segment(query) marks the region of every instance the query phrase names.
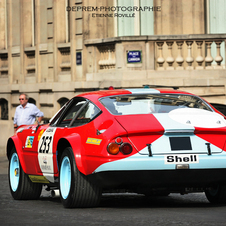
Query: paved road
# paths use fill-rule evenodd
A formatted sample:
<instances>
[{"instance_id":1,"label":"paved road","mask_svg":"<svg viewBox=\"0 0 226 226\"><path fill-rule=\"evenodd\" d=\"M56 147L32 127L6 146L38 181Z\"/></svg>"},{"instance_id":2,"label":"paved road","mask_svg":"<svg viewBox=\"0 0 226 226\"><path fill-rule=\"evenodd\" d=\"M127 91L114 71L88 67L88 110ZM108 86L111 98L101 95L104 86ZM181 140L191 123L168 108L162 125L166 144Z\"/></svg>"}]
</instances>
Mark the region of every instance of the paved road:
<instances>
[{"instance_id":1,"label":"paved road","mask_svg":"<svg viewBox=\"0 0 226 226\"><path fill-rule=\"evenodd\" d=\"M0 156L0 174L7 174L8 172L8 161L7 157L3 156Z\"/></svg>"},{"instance_id":2,"label":"paved road","mask_svg":"<svg viewBox=\"0 0 226 226\"><path fill-rule=\"evenodd\" d=\"M98 225L108 226L113 225L127 226L138 225L159 225L163 226L167 225L190 226L208 226L212 225L221 226L226 225L226 207L213 205L209 204L203 193L184 195L172 194L167 197L147 198L141 195L133 194L104 194L99 208L92 208L66 209L62 206L59 198L52 198L49 192L43 190L42 194L39 200L33 201L19 201L13 200L10 194L7 176L7 169L8 163L6 158L0 158L0 224L3 225L55 225Z\"/></svg>"}]
</instances>

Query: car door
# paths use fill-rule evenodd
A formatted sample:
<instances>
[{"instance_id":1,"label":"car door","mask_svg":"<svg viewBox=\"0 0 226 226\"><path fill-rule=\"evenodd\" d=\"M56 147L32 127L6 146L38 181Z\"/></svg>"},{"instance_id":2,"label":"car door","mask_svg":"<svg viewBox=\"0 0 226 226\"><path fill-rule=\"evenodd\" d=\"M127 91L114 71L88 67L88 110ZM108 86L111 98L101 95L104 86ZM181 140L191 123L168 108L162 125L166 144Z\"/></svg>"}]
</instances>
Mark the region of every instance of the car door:
<instances>
[{"instance_id":1,"label":"car door","mask_svg":"<svg viewBox=\"0 0 226 226\"><path fill-rule=\"evenodd\" d=\"M37 134L37 138L36 139L38 143L36 146L36 151L38 154L38 162L40 169L40 173L42 173L50 182L54 182L54 174L58 173L57 154L57 144L60 138L65 136L65 134L67 135L69 125L80 109L87 101L83 98L75 98L63 109L57 114L56 118L52 119L49 127L45 130L39 130Z\"/></svg>"},{"instance_id":2,"label":"car door","mask_svg":"<svg viewBox=\"0 0 226 226\"><path fill-rule=\"evenodd\" d=\"M105 135L98 130L103 121L102 112L95 104L90 101L88 101L83 107L80 111L79 113L70 125L70 126L69 130L74 131L80 136L80 139L81 143L75 145L80 145L81 155L82 158L85 164L84 166L87 174L90 173L100 165L101 155L102 157L102 151L106 143Z\"/></svg>"}]
</instances>

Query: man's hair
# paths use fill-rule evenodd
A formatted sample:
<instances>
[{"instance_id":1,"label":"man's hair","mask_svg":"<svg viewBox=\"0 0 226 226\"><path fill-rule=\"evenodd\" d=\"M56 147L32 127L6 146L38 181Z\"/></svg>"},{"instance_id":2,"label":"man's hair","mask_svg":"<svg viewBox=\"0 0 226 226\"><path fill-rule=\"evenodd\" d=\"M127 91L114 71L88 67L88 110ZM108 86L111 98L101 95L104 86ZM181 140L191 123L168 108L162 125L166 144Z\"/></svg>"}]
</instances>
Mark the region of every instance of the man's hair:
<instances>
[{"instance_id":1,"label":"man's hair","mask_svg":"<svg viewBox=\"0 0 226 226\"><path fill-rule=\"evenodd\" d=\"M24 95L26 100L30 99L29 98L29 96L27 94L23 93L21 93L20 96L23 95Z\"/></svg>"}]
</instances>

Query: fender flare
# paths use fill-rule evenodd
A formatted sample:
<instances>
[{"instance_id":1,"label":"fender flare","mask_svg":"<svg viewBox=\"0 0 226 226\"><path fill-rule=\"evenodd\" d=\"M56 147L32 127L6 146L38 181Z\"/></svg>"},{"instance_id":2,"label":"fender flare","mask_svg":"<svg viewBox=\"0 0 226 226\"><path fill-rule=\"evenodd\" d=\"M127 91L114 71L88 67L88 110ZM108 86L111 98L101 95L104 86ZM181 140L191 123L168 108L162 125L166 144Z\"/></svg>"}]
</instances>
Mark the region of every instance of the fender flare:
<instances>
[{"instance_id":1,"label":"fender flare","mask_svg":"<svg viewBox=\"0 0 226 226\"><path fill-rule=\"evenodd\" d=\"M83 148L81 144L81 138L79 134L74 134L76 133L69 135L65 137L63 137L58 141L57 148L58 153L59 157L60 157L65 147L59 147L62 145L58 145L62 142L63 142L67 141L70 145L73 151L74 156L76 164L77 167L80 172L86 175L86 167L85 162L86 161L82 160L83 150ZM59 149L60 148L60 151Z\"/></svg>"},{"instance_id":2,"label":"fender flare","mask_svg":"<svg viewBox=\"0 0 226 226\"><path fill-rule=\"evenodd\" d=\"M18 137L19 136L13 136L9 138L7 142L6 151L7 157L9 161L11 151L14 146L18 155L19 160L22 168L25 173L26 171L26 165L24 159L24 157L22 151L23 147L22 149L22 144Z\"/></svg>"}]
</instances>

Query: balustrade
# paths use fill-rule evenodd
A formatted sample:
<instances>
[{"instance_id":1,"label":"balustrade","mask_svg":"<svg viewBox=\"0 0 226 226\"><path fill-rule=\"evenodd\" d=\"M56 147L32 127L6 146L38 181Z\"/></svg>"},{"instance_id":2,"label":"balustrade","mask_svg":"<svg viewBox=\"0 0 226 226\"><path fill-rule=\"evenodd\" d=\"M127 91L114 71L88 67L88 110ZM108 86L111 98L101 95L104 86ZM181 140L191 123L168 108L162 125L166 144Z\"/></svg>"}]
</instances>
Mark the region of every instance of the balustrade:
<instances>
[{"instance_id":1,"label":"balustrade","mask_svg":"<svg viewBox=\"0 0 226 226\"><path fill-rule=\"evenodd\" d=\"M226 39L226 35L219 35L215 34L213 35L188 35L166 36L142 36L134 38L135 37L118 37L111 39L108 43L108 39L102 40L98 40L97 47L99 54L97 57L98 70L106 69L123 68L121 67L128 68L125 61L118 61L120 66L116 67L116 51L117 53L117 59L123 59L122 54L131 49L127 49L128 43L130 47L133 46L146 45L146 49L142 49L142 64L148 64L147 68L159 71L168 70L186 70L225 69L224 61L225 55L221 53L222 44ZM86 45L95 45L94 41L88 40ZM216 57L212 50L216 48ZM150 50L148 46L154 46ZM132 69L132 63L128 69ZM136 50L141 50L139 48L135 47ZM116 43L118 43L118 47L116 47ZM138 68L134 64L134 68ZM147 55L146 50L149 51ZM125 53L124 57L126 57Z\"/></svg>"},{"instance_id":2,"label":"balustrade","mask_svg":"<svg viewBox=\"0 0 226 226\"><path fill-rule=\"evenodd\" d=\"M156 41L159 56L156 61L157 65L157 70L171 70L192 70L197 69L195 70L212 69L222 69L223 67L221 64L223 60L220 51L220 47L223 40L215 40L217 41L211 40L185 40L185 42L182 40L178 40L172 41L173 40L165 41ZM213 42L215 42L217 47L217 56L213 59L211 52L211 47ZM187 48L187 56L184 61L183 55L186 51L185 52L185 48ZM163 46L166 44L168 48L168 51L163 51ZM195 54L196 58L194 59L192 53L192 48ZM175 41L177 49L172 47ZM214 68L213 66L214 59L217 64ZM176 62L177 64L175 69L173 63ZM168 65L164 67L165 61ZM206 52L205 57L203 54ZM177 58L174 60L174 56ZM187 67L185 64L186 61ZM164 56L162 56L165 55L165 59Z\"/></svg>"}]
</instances>

